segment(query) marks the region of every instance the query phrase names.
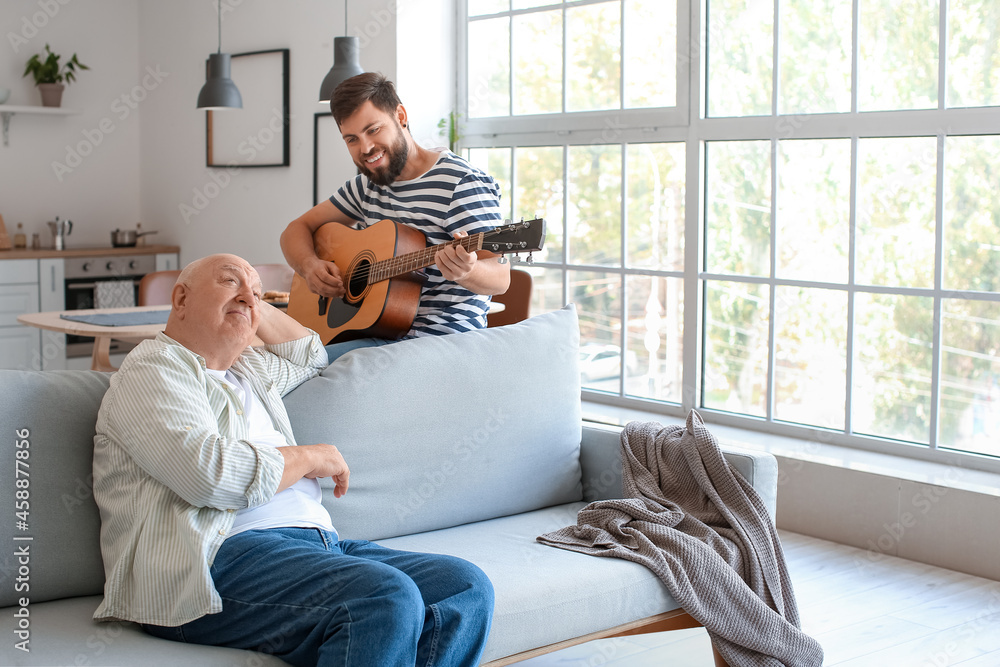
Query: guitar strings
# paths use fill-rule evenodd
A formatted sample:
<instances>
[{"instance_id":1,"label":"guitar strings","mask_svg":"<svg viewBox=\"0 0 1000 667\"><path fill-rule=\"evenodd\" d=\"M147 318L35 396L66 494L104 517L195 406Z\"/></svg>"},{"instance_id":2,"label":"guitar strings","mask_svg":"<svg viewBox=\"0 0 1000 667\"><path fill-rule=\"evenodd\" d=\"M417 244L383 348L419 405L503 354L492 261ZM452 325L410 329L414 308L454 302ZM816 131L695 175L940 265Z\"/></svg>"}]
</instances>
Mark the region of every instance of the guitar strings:
<instances>
[{"instance_id":1,"label":"guitar strings","mask_svg":"<svg viewBox=\"0 0 1000 667\"><path fill-rule=\"evenodd\" d=\"M404 273L426 266L427 259L434 256L441 246L448 245L456 246L461 245L468 251L473 251L473 245L479 246L483 232L478 234L449 242L428 247L421 250L358 267L351 275L349 282L352 288L361 287L371 282L379 282L379 280L370 280L374 273L377 277L383 269L387 275L393 273L388 269L392 269L399 273Z\"/></svg>"}]
</instances>

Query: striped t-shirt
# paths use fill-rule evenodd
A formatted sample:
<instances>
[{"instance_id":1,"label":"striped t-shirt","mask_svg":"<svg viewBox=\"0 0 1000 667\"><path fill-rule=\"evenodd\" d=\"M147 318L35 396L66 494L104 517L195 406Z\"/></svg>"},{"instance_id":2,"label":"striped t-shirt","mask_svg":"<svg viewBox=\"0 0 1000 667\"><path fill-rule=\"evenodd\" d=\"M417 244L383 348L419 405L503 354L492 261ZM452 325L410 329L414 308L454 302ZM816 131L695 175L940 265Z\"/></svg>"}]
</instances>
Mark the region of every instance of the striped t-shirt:
<instances>
[{"instance_id":1,"label":"striped t-shirt","mask_svg":"<svg viewBox=\"0 0 1000 667\"><path fill-rule=\"evenodd\" d=\"M501 220L499 187L493 178L449 151L442 151L433 167L418 178L407 181L397 181L388 186L381 186L370 181L367 176L359 175L339 189L330 199L338 209L364 227L386 219L415 228L427 237L428 247L452 240L454 232L465 231L470 235L494 229ZM437 267L432 265L426 268L427 280L423 287L417 313L408 336L439 335L459 332L486 327L489 296L476 294L451 281L446 281Z\"/></svg>"}]
</instances>

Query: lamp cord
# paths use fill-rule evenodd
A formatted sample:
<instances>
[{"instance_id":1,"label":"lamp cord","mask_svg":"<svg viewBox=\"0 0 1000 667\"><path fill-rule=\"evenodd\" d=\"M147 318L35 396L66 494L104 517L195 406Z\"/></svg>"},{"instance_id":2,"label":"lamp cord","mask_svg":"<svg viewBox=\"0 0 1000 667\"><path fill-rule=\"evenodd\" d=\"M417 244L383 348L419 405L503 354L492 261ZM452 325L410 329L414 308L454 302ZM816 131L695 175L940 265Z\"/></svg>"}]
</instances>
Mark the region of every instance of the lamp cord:
<instances>
[{"instance_id":1,"label":"lamp cord","mask_svg":"<svg viewBox=\"0 0 1000 667\"><path fill-rule=\"evenodd\" d=\"M218 46L217 53L221 53L221 0L218 0L217 8L218 14L218 19L217 23L218 29Z\"/></svg>"}]
</instances>

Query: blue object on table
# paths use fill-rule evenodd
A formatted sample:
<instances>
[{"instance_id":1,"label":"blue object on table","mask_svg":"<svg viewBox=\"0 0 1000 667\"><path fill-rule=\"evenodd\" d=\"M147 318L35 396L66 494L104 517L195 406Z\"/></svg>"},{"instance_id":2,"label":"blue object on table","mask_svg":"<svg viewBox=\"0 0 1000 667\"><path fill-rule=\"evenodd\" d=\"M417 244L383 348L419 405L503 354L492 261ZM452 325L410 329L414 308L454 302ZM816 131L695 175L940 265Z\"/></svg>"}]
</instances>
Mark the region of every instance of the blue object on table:
<instances>
[{"instance_id":1,"label":"blue object on table","mask_svg":"<svg viewBox=\"0 0 1000 667\"><path fill-rule=\"evenodd\" d=\"M67 320L102 326L133 326L159 324L166 324L170 309L116 313L72 314L61 314L60 317Z\"/></svg>"}]
</instances>

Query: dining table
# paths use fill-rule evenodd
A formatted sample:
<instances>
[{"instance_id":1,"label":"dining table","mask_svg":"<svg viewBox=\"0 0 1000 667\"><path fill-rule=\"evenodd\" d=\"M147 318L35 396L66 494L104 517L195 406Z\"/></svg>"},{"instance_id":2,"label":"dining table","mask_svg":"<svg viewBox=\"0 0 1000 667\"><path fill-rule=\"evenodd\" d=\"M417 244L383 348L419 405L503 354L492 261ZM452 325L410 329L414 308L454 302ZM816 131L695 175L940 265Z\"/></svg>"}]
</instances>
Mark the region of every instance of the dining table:
<instances>
[{"instance_id":1,"label":"dining table","mask_svg":"<svg viewBox=\"0 0 1000 667\"><path fill-rule=\"evenodd\" d=\"M111 372L118 369L110 362L110 344L112 339L135 341L153 338L165 328L170 306L147 306L36 312L19 315L16 320L23 324L50 331L94 338L91 366L92 370Z\"/></svg>"}]
</instances>

